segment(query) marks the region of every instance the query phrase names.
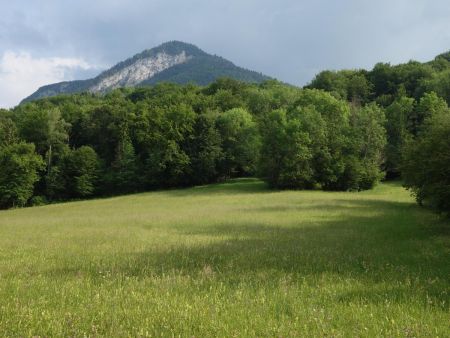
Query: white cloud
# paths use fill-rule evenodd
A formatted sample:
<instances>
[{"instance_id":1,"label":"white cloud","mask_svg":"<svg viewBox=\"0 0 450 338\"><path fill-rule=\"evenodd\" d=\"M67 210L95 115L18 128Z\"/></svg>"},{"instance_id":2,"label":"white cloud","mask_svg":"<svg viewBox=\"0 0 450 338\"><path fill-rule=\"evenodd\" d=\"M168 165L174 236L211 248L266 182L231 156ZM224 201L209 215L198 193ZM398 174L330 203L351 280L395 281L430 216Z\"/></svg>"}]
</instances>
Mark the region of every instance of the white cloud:
<instances>
[{"instance_id":1,"label":"white cloud","mask_svg":"<svg viewBox=\"0 0 450 338\"><path fill-rule=\"evenodd\" d=\"M79 71L85 71L94 68L85 61L77 58L62 58L58 57L40 58L35 58L29 53L23 52L5 51L0 60L0 107L8 108L18 104L23 99L31 94L41 86L57 82L73 79L74 72Z\"/></svg>"}]
</instances>

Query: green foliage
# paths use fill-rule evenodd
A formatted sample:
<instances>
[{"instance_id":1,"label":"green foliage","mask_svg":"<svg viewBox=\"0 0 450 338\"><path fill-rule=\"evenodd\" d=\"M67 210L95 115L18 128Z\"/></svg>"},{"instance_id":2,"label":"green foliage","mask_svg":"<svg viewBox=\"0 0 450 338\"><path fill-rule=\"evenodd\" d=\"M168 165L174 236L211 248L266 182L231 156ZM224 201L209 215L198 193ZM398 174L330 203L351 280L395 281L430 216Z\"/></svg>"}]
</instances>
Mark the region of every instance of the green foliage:
<instances>
[{"instance_id":1,"label":"green foliage","mask_svg":"<svg viewBox=\"0 0 450 338\"><path fill-rule=\"evenodd\" d=\"M220 134L216 127L217 114L211 113L206 113L197 115L193 128L192 136L186 140L184 147L186 152L190 159L190 166L186 174L185 182L189 184L205 184L217 180L220 171L219 166L219 162L222 158L223 154L221 139Z\"/></svg>"},{"instance_id":2,"label":"green foliage","mask_svg":"<svg viewBox=\"0 0 450 338\"><path fill-rule=\"evenodd\" d=\"M352 102L367 103L370 101L375 101L384 106L390 105L395 99L400 89L403 88L405 96L414 97L417 101L425 92L434 91L448 101L450 91L448 71L450 70L450 64L444 54L437 57L434 61L427 63L422 63L413 61L403 64L392 66L386 63L377 63L371 71L357 70L323 71L316 76L308 86L310 88L322 89L331 93L335 96Z\"/></svg>"},{"instance_id":3,"label":"green foliage","mask_svg":"<svg viewBox=\"0 0 450 338\"><path fill-rule=\"evenodd\" d=\"M116 193L123 193L134 192L138 190L140 182L140 178L138 174L138 162L134 148L134 147L129 137L125 136L119 143L116 150L116 157L111 166L111 181L110 183L111 187L106 191Z\"/></svg>"},{"instance_id":4,"label":"green foliage","mask_svg":"<svg viewBox=\"0 0 450 338\"><path fill-rule=\"evenodd\" d=\"M445 99L448 104L450 104L450 65L448 68L441 72L434 73L433 76L425 81L423 81L419 89L422 92L434 91L436 93L441 97Z\"/></svg>"},{"instance_id":5,"label":"green foliage","mask_svg":"<svg viewBox=\"0 0 450 338\"><path fill-rule=\"evenodd\" d=\"M15 124L11 118L10 119L9 114L4 114L1 110L0 113L0 147L7 146L17 142L18 140L18 133L17 128Z\"/></svg>"},{"instance_id":6,"label":"green foliage","mask_svg":"<svg viewBox=\"0 0 450 338\"><path fill-rule=\"evenodd\" d=\"M145 148L145 177L147 185L151 187L161 187L183 185L183 179L189 171L190 161L189 157L183 148L183 144L188 141L193 130L196 115L190 106L182 103L167 107L158 107L151 111L148 111L145 117L146 123L146 127L144 132L140 134L140 142L142 147Z\"/></svg>"},{"instance_id":7,"label":"green foliage","mask_svg":"<svg viewBox=\"0 0 450 338\"><path fill-rule=\"evenodd\" d=\"M423 64L415 61L411 61L407 63L395 66L379 63L367 75L370 81L373 85L375 97L387 96L393 99L401 86L406 90L405 94L408 96L417 98L420 93L420 86L433 77L434 71L431 65L427 64Z\"/></svg>"},{"instance_id":8,"label":"green foliage","mask_svg":"<svg viewBox=\"0 0 450 338\"><path fill-rule=\"evenodd\" d=\"M368 79L365 71L357 71L345 70L343 71L324 71L318 74L308 86L308 88L321 89L332 93L335 97L358 103L368 101L372 93L372 84Z\"/></svg>"},{"instance_id":9,"label":"green foliage","mask_svg":"<svg viewBox=\"0 0 450 338\"><path fill-rule=\"evenodd\" d=\"M71 151L66 159L65 168L65 174L70 178L68 181L68 188L73 197L85 197L93 195L95 191L95 184L98 177L99 160L93 148L87 146L83 146L75 150Z\"/></svg>"},{"instance_id":10,"label":"green foliage","mask_svg":"<svg viewBox=\"0 0 450 338\"><path fill-rule=\"evenodd\" d=\"M450 214L450 110L446 107L442 107L435 111L426 119L426 123L423 130L416 139L411 139L405 146L402 166L402 170L405 186L411 190L420 204L427 204L436 210ZM425 100L427 101L432 97L429 97Z\"/></svg>"},{"instance_id":11,"label":"green foliage","mask_svg":"<svg viewBox=\"0 0 450 338\"><path fill-rule=\"evenodd\" d=\"M288 86L272 79L271 81L266 81L259 86L249 86L241 91L242 98L245 102L245 105L248 110L258 121L273 110L286 108L294 104L294 103L298 98L301 92L301 89L293 86Z\"/></svg>"},{"instance_id":12,"label":"green foliage","mask_svg":"<svg viewBox=\"0 0 450 338\"><path fill-rule=\"evenodd\" d=\"M59 162L58 165L54 165L49 173L48 172L44 179L45 181L45 193L49 200L62 200L67 199L71 197L71 192L68 186L68 180L70 180L70 177L68 177L68 172L66 172L66 160L69 154L65 154Z\"/></svg>"},{"instance_id":13,"label":"green foliage","mask_svg":"<svg viewBox=\"0 0 450 338\"><path fill-rule=\"evenodd\" d=\"M127 104L129 103L122 98L112 97L108 97L103 104L94 108L88 116L83 117L80 122L82 129L79 136L79 145L91 145L100 155L101 153L106 166L110 166L113 162L116 156L116 152L122 141L123 135L128 132L130 123L133 123L133 117L130 113Z\"/></svg>"},{"instance_id":14,"label":"green foliage","mask_svg":"<svg viewBox=\"0 0 450 338\"><path fill-rule=\"evenodd\" d=\"M223 157L219 164L221 171L228 177L249 175L255 173L258 160L260 141L258 128L251 115L244 108L236 108L224 112L218 116L216 124L222 140Z\"/></svg>"},{"instance_id":15,"label":"green foliage","mask_svg":"<svg viewBox=\"0 0 450 338\"><path fill-rule=\"evenodd\" d=\"M39 178L38 173L43 167L43 161L41 157L35 153L35 148L33 144L17 143L0 148L0 207L3 208L19 206L24 206L32 196L34 187Z\"/></svg>"},{"instance_id":16,"label":"green foliage","mask_svg":"<svg viewBox=\"0 0 450 338\"><path fill-rule=\"evenodd\" d=\"M357 105L375 102L386 109L386 117L387 143L385 151L384 168L387 174L387 178L397 178L401 176L400 165L404 146L409 138L417 137L423 128L424 122L433 111L442 109L445 102L450 103L450 70L449 51L436 57L433 61L425 63L410 61L404 64L392 65L385 63L377 63L371 71L344 70L340 71L324 71L318 74L307 87L321 89L329 92L335 97L348 100Z\"/></svg>"},{"instance_id":17,"label":"green foliage","mask_svg":"<svg viewBox=\"0 0 450 338\"><path fill-rule=\"evenodd\" d=\"M45 179L47 196L52 200L89 197L96 193L99 188L100 161L94 149L89 146L83 146L74 150L66 148L57 165L53 166L51 172L46 175Z\"/></svg>"},{"instance_id":18,"label":"green foliage","mask_svg":"<svg viewBox=\"0 0 450 338\"><path fill-rule=\"evenodd\" d=\"M46 105L42 106L34 104L29 104L17 107L17 114L15 115L21 138L25 141L36 144L36 151L44 157L52 147L63 144L67 141L68 137L67 130L71 127L62 117L60 110L56 107L47 103Z\"/></svg>"},{"instance_id":19,"label":"green foliage","mask_svg":"<svg viewBox=\"0 0 450 338\"><path fill-rule=\"evenodd\" d=\"M312 165L312 161L314 155L311 148L312 141L308 130L307 117L300 119L295 116L289 116L285 110L281 109L271 112L266 119L263 134L263 143L261 157L261 172L271 186L279 188L311 188L314 182L313 179L314 173ZM311 111L312 116L316 111Z\"/></svg>"},{"instance_id":20,"label":"green foliage","mask_svg":"<svg viewBox=\"0 0 450 338\"><path fill-rule=\"evenodd\" d=\"M401 175L400 166L403 148L406 142L411 135L410 131L408 129L408 124L414 114L415 107L415 103L414 99L402 95L386 108L386 112L387 124L386 122L387 139L388 143L386 147L386 157L385 168L389 177L397 177Z\"/></svg>"},{"instance_id":21,"label":"green foliage","mask_svg":"<svg viewBox=\"0 0 450 338\"><path fill-rule=\"evenodd\" d=\"M433 92L429 92L431 93L426 93L422 96L413 113L410 117L409 125L409 129L411 133L416 137L424 128L425 121L427 120L432 116L439 114L444 111L448 108L446 101Z\"/></svg>"},{"instance_id":22,"label":"green foliage","mask_svg":"<svg viewBox=\"0 0 450 338\"><path fill-rule=\"evenodd\" d=\"M346 167L344 175L344 186L351 190L364 190L373 188L375 184L384 177L384 173L381 169L384 155L384 150L387 141L386 136L386 131L384 127L385 121L385 114L382 108L373 103L361 108L354 108L351 113L347 155L346 162Z\"/></svg>"},{"instance_id":23,"label":"green foliage","mask_svg":"<svg viewBox=\"0 0 450 338\"><path fill-rule=\"evenodd\" d=\"M305 90L299 96L298 100L288 111L282 110L275 110L267 116L263 128L263 145L261 159L262 174L272 186L283 188L292 188L309 189L319 186L328 190L359 190L370 189L382 176L380 169L383 148L385 144L384 113L378 106L370 105L361 109L354 109L351 114L346 103L338 100L326 93L315 90Z\"/></svg>"},{"instance_id":24,"label":"green foliage","mask_svg":"<svg viewBox=\"0 0 450 338\"><path fill-rule=\"evenodd\" d=\"M324 120L323 127L323 139L322 144L317 147L319 150L316 161L316 173L317 179L325 190L345 190L349 188L341 181L341 178L345 170L345 161L344 152L347 142L347 134L349 127L349 116L350 112L348 104L341 100L336 99L329 94L322 91L314 90L305 90L295 104L296 108L309 107L316 110Z\"/></svg>"},{"instance_id":25,"label":"green foliage","mask_svg":"<svg viewBox=\"0 0 450 338\"><path fill-rule=\"evenodd\" d=\"M29 205L34 207L35 206L42 206L48 204L48 201L45 196L41 196L37 195L39 196L34 196L30 199L29 204Z\"/></svg>"}]
</instances>

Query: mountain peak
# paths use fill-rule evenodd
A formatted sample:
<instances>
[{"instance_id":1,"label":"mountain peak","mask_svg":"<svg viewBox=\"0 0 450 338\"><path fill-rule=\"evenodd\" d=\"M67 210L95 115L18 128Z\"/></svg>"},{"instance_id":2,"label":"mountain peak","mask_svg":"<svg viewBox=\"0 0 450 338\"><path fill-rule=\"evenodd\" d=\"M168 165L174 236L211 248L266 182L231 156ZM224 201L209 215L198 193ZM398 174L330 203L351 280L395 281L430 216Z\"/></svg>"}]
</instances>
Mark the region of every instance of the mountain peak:
<instances>
[{"instance_id":1,"label":"mountain peak","mask_svg":"<svg viewBox=\"0 0 450 338\"><path fill-rule=\"evenodd\" d=\"M174 41L170 41L163 43L155 48L147 49L131 58L141 58L154 56L160 53L171 55L178 55L184 51L187 55L192 56L203 56L208 54L203 51L195 45L180 41L172 40Z\"/></svg>"},{"instance_id":2,"label":"mountain peak","mask_svg":"<svg viewBox=\"0 0 450 338\"><path fill-rule=\"evenodd\" d=\"M270 78L259 73L236 66L231 62L220 57L206 53L195 45L179 41L168 41L154 48L145 50L103 72L93 79L63 82L44 86L22 101L29 101L54 95L82 92L103 93L121 87L131 87L154 84L161 82L172 82L182 84L190 82L205 86L220 77L228 77L247 82L261 82Z\"/></svg>"},{"instance_id":3,"label":"mountain peak","mask_svg":"<svg viewBox=\"0 0 450 338\"><path fill-rule=\"evenodd\" d=\"M173 41L169 41L165 42L158 46L152 49L160 49L169 52L184 50L194 54L206 54L206 53L196 46L196 45L181 41L175 40L171 40Z\"/></svg>"}]
</instances>

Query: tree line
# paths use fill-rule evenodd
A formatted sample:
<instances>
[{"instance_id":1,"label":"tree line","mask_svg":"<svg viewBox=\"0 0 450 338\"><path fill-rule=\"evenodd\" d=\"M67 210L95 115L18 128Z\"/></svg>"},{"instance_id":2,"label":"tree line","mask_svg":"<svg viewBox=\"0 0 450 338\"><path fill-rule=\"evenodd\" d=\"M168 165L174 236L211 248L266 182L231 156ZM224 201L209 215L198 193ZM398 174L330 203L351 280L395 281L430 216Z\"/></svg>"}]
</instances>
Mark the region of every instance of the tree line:
<instances>
[{"instance_id":1,"label":"tree line","mask_svg":"<svg viewBox=\"0 0 450 338\"><path fill-rule=\"evenodd\" d=\"M393 66L383 63L377 64L371 71L361 70L325 71L319 73L307 87L325 90L335 97L363 105L375 103L385 111L386 121L385 126L387 137L387 144L384 150L383 170L388 178L402 178L406 187L411 190L419 203L428 205L441 212L450 213L450 115L448 105L450 101L450 51L437 56L434 60L424 63L413 61L403 64Z\"/></svg>"},{"instance_id":2,"label":"tree line","mask_svg":"<svg viewBox=\"0 0 450 338\"><path fill-rule=\"evenodd\" d=\"M450 68L449 54L443 54L430 63L423 64L415 62L397 66L377 64L372 71L322 71L304 90L272 80L259 84L250 84L228 79L220 79L207 86L167 84L160 84L150 87L117 89L105 95L83 94L63 95L22 104L10 110L0 110L0 207L4 208L57 201L211 183L238 176L259 176L275 188L342 190L362 190L371 188L383 177L402 177L420 203L429 204L441 211L449 211L450 123L448 83Z\"/></svg>"}]
</instances>

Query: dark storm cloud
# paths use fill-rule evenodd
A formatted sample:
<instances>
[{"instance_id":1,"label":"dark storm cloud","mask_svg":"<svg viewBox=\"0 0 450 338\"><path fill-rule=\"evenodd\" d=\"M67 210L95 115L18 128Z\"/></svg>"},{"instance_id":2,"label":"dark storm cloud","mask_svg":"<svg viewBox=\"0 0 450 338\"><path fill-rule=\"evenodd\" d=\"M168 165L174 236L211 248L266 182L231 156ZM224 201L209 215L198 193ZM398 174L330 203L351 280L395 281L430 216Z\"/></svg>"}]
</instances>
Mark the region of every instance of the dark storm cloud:
<instances>
[{"instance_id":1,"label":"dark storm cloud","mask_svg":"<svg viewBox=\"0 0 450 338\"><path fill-rule=\"evenodd\" d=\"M7 51L28 53L35 58L55 57L66 58L78 58L96 67L108 67L136 53L169 40L180 40L193 43L208 52L217 54L229 59L239 65L259 71L291 83L300 85L310 81L314 74L325 68L370 68L378 61L397 63L411 59L426 60L450 48L450 7L447 0L382 0L378 1L356 0L323 0L313 1L291 0L231 0L225 1L203 0L133 0L74 0L0 1L3 14L0 20L0 56Z\"/></svg>"}]
</instances>

